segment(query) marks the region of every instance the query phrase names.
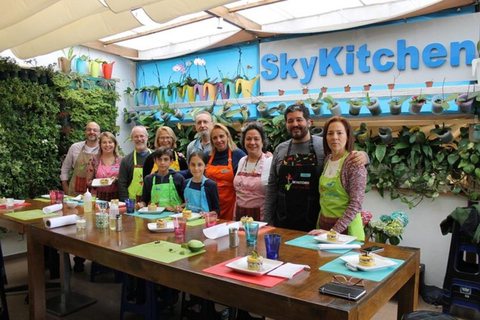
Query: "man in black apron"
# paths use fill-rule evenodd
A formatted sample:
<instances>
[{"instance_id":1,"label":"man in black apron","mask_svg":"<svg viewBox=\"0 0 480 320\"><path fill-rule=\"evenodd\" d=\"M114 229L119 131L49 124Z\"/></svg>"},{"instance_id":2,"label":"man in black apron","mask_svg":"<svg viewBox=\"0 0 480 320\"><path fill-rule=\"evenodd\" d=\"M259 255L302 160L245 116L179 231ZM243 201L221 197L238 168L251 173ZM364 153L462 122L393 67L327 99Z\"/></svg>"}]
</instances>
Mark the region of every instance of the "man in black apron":
<instances>
[{"instance_id":1,"label":"man in black apron","mask_svg":"<svg viewBox=\"0 0 480 320\"><path fill-rule=\"evenodd\" d=\"M319 179L323 169L324 156L323 141L322 137L311 135L309 130L311 123L309 109L302 104L289 105L285 112L285 118L287 129L292 139L278 145L275 150L270 171L265 206L265 221L278 227L303 231L309 231L315 228L320 210L319 197ZM368 159L365 153L359 152L357 156L359 164L366 164Z\"/></svg>"}]
</instances>

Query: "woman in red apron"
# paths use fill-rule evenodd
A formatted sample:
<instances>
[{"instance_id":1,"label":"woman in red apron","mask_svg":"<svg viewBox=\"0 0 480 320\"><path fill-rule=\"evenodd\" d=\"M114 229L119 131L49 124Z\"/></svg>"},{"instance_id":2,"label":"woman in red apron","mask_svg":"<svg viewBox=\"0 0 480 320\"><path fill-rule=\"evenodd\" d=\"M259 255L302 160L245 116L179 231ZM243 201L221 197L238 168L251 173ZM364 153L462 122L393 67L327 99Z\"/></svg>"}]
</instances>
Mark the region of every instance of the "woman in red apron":
<instances>
[{"instance_id":1,"label":"woman in red apron","mask_svg":"<svg viewBox=\"0 0 480 320\"><path fill-rule=\"evenodd\" d=\"M118 189L117 180L119 172L120 163L123 157L120 156L118 152L118 143L114 135L109 132L105 132L100 135L99 143L100 145L100 150L98 154L90 159L86 172L87 185L89 189L95 191L97 195L97 199L109 201L112 199L118 199ZM92 183L94 179L103 179L105 178L114 178L112 183L109 181L108 185L95 187L92 187Z\"/></svg>"},{"instance_id":2,"label":"woman in red apron","mask_svg":"<svg viewBox=\"0 0 480 320\"><path fill-rule=\"evenodd\" d=\"M217 123L212 129L210 137L212 146L212 153L205 173L206 177L216 182L217 184L220 201L220 219L233 220L233 216L236 200L236 195L233 183L239 160L246 155L240 148L239 150L233 141L229 131L224 125Z\"/></svg>"},{"instance_id":3,"label":"woman in red apron","mask_svg":"<svg viewBox=\"0 0 480 320\"><path fill-rule=\"evenodd\" d=\"M247 152L247 156L243 157L239 162L237 173L234 179L234 185L236 193L235 220L240 220L241 217L246 216L252 217L256 221L263 221L264 215L263 216L266 195L264 187L268 184L268 179L272 158L267 158L264 152L266 148L266 134L264 128L257 122L251 122L242 129L241 142Z\"/></svg>"}]
</instances>

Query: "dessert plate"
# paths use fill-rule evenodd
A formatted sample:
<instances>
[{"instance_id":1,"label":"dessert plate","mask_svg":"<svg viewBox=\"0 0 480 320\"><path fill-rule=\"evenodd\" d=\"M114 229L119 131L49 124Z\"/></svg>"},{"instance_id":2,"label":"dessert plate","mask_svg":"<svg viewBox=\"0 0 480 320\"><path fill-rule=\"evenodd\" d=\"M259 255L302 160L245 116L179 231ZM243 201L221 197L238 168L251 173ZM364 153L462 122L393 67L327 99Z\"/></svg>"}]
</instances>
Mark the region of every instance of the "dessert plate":
<instances>
[{"instance_id":1,"label":"dessert plate","mask_svg":"<svg viewBox=\"0 0 480 320\"><path fill-rule=\"evenodd\" d=\"M327 238L327 233L323 233L314 238L314 239L322 243L339 244L346 244L356 240L356 237L354 236L339 234L339 239L336 241L328 241Z\"/></svg>"},{"instance_id":2,"label":"dessert plate","mask_svg":"<svg viewBox=\"0 0 480 320\"><path fill-rule=\"evenodd\" d=\"M187 218L187 221L189 221L198 219L202 217L199 213L192 212L192 214L190 218ZM178 214L174 214L169 217L175 218L179 218L183 217L183 214L181 213L176 213Z\"/></svg>"},{"instance_id":3,"label":"dessert plate","mask_svg":"<svg viewBox=\"0 0 480 320\"><path fill-rule=\"evenodd\" d=\"M14 204L23 204L25 201L26 200L14 200Z\"/></svg>"},{"instance_id":4,"label":"dessert plate","mask_svg":"<svg viewBox=\"0 0 480 320\"><path fill-rule=\"evenodd\" d=\"M372 255L375 259L375 265L373 266L361 266L359 263L359 255L353 254L354 255L343 256L339 257L348 264L347 268L348 268L352 270L355 268L362 271L373 271L385 269L393 266L397 265L397 263L387 258L378 255L372 254ZM348 267L351 266L352 268Z\"/></svg>"},{"instance_id":5,"label":"dessert plate","mask_svg":"<svg viewBox=\"0 0 480 320\"><path fill-rule=\"evenodd\" d=\"M151 232L159 233L164 232L173 232L174 230L174 226L173 221L167 221L164 228L157 228L157 224L156 222L150 223L149 222L147 226L148 228Z\"/></svg>"},{"instance_id":6,"label":"dessert plate","mask_svg":"<svg viewBox=\"0 0 480 320\"><path fill-rule=\"evenodd\" d=\"M246 256L231 262L224 266L228 268L240 273L256 276L260 276L265 274L273 270L283 264L282 261L267 259L263 258L263 267L260 271L253 270L249 270L247 260L249 256Z\"/></svg>"},{"instance_id":7,"label":"dessert plate","mask_svg":"<svg viewBox=\"0 0 480 320\"><path fill-rule=\"evenodd\" d=\"M235 227L235 226L239 229L244 229L244 225L240 222L242 221L238 221L238 222L231 223L227 226L231 227ZM268 223L266 222L254 221L251 223L255 223L259 224L259 228L261 228L267 225Z\"/></svg>"},{"instance_id":8,"label":"dessert plate","mask_svg":"<svg viewBox=\"0 0 480 320\"><path fill-rule=\"evenodd\" d=\"M165 208L163 207L157 207L155 211L151 211L147 208L149 207L143 207L138 210L139 213L159 213L163 212Z\"/></svg>"},{"instance_id":9,"label":"dessert plate","mask_svg":"<svg viewBox=\"0 0 480 320\"><path fill-rule=\"evenodd\" d=\"M94 179L92 182L92 186L95 187L97 187L108 186L112 184L114 180L114 178L97 178L99 179ZM101 180L105 180L103 179L107 180L107 183L101 183Z\"/></svg>"}]
</instances>

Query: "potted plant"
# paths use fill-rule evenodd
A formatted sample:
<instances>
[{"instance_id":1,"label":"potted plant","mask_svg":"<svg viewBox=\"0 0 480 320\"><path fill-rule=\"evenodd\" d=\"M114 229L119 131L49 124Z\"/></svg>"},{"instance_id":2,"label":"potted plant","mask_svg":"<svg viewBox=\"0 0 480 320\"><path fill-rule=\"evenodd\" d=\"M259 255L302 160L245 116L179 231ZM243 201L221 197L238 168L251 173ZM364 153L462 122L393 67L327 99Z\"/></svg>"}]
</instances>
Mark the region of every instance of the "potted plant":
<instances>
[{"instance_id":1,"label":"potted plant","mask_svg":"<svg viewBox=\"0 0 480 320\"><path fill-rule=\"evenodd\" d=\"M340 104L339 105L338 101L334 100L332 96L328 95L323 98L323 100L326 104L327 102L327 110L331 110L330 111L332 114L332 116L341 116L341 113L342 115Z\"/></svg>"},{"instance_id":2,"label":"potted plant","mask_svg":"<svg viewBox=\"0 0 480 320\"><path fill-rule=\"evenodd\" d=\"M438 137L441 142L445 144L447 143L451 143L452 142L454 138L452 133L451 132L451 128L447 126L446 127L444 122L441 127L437 124L435 124L435 128L430 130L430 133L434 133L437 134Z\"/></svg>"},{"instance_id":3,"label":"potted plant","mask_svg":"<svg viewBox=\"0 0 480 320\"><path fill-rule=\"evenodd\" d=\"M284 90L278 89L278 92L279 96L283 96L285 92Z\"/></svg>"},{"instance_id":4,"label":"potted plant","mask_svg":"<svg viewBox=\"0 0 480 320\"><path fill-rule=\"evenodd\" d=\"M71 69L71 63L76 56L73 51L74 49L73 45L72 47L70 47L67 53L66 53L64 49L62 51L65 57L59 57L58 60L58 64L60 68L60 70L64 73L70 73Z\"/></svg>"},{"instance_id":5,"label":"potted plant","mask_svg":"<svg viewBox=\"0 0 480 320\"><path fill-rule=\"evenodd\" d=\"M307 94L309 90L308 86L304 86L303 88L302 86L302 92L303 94Z\"/></svg>"},{"instance_id":6,"label":"potted plant","mask_svg":"<svg viewBox=\"0 0 480 320\"><path fill-rule=\"evenodd\" d=\"M410 106L409 111L410 113L415 115L420 113L422 107L426 102L430 100L431 99L426 98L426 96L425 95L420 93L419 95L412 96L409 102Z\"/></svg>"},{"instance_id":7,"label":"potted plant","mask_svg":"<svg viewBox=\"0 0 480 320\"><path fill-rule=\"evenodd\" d=\"M135 102L134 101L134 93L136 89L133 88L128 86L123 92L124 92L125 100L127 105L130 106L134 106Z\"/></svg>"},{"instance_id":8,"label":"potted plant","mask_svg":"<svg viewBox=\"0 0 480 320\"><path fill-rule=\"evenodd\" d=\"M268 109L268 104L262 101L259 101L257 105L257 111L260 117L263 118L269 118L271 117L270 113Z\"/></svg>"},{"instance_id":9,"label":"potted plant","mask_svg":"<svg viewBox=\"0 0 480 320\"><path fill-rule=\"evenodd\" d=\"M369 132L366 124L365 123L361 123L360 127L356 129L355 130L353 134L357 141L363 144L368 138L369 136Z\"/></svg>"},{"instance_id":10,"label":"potted plant","mask_svg":"<svg viewBox=\"0 0 480 320\"><path fill-rule=\"evenodd\" d=\"M428 87L432 87L433 85L433 80L430 80L425 82L427 88Z\"/></svg>"},{"instance_id":11,"label":"potted plant","mask_svg":"<svg viewBox=\"0 0 480 320\"><path fill-rule=\"evenodd\" d=\"M400 72L398 75L394 76L393 81L392 83L387 84L389 90L393 90L395 87L396 78L397 78L400 76ZM392 96L392 93L391 94Z\"/></svg>"},{"instance_id":12,"label":"potted plant","mask_svg":"<svg viewBox=\"0 0 480 320\"><path fill-rule=\"evenodd\" d=\"M362 105L364 105L363 99L359 98L358 98L347 99L346 103L350 105L349 112L350 115L358 116L360 112Z\"/></svg>"},{"instance_id":13,"label":"potted plant","mask_svg":"<svg viewBox=\"0 0 480 320\"><path fill-rule=\"evenodd\" d=\"M368 92L367 91L366 98L366 104L365 104L373 116L377 116L381 114L382 110L381 111L380 104L378 98L370 97Z\"/></svg>"},{"instance_id":14,"label":"potted plant","mask_svg":"<svg viewBox=\"0 0 480 320\"><path fill-rule=\"evenodd\" d=\"M326 93L328 89L328 87L322 87L321 90L322 93Z\"/></svg>"},{"instance_id":15,"label":"potted plant","mask_svg":"<svg viewBox=\"0 0 480 320\"><path fill-rule=\"evenodd\" d=\"M395 87L395 83L389 83L388 85L387 83L388 89L393 90Z\"/></svg>"},{"instance_id":16,"label":"potted plant","mask_svg":"<svg viewBox=\"0 0 480 320\"><path fill-rule=\"evenodd\" d=\"M364 91L369 91L371 87L371 84L368 84L364 85Z\"/></svg>"},{"instance_id":17,"label":"potted plant","mask_svg":"<svg viewBox=\"0 0 480 320\"><path fill-rule=\"evenodd\" d=\"M458 107L458 111L462 113L470 113L472 110L472 105L474 100L473 98L469 98L469 92L461 94L456 98L455 103L456 103Z\"/></svg>"},{"instance_id":18,"label":"potted plant","mask_svg":"<svg viewBox=\"0 0 480 320\"><path fill-rule=\"evenodd\" d=\"M445 98L444 89L445 78L444 77L442 84L442 95L435 95L432 99L432 113L438 115L443 113L443 111L449 109L449 101L451 101L457 98L458 94L453 94L446 97Z\"/></svg>"},{"instance_id":19,"label":"potted plant","mask_svg":"<svg viewBox=\"0 0 480 320\"><path fill-rule=\"evenodd\" d=\"M381 127L379 128L379 132L378 134L384 144L390 144L393 140L392 129L388 127Z\"/></svg>"},{"instance_id":20,"label":"potted plant","mask_svg":"<svg viewBox=\"0 0 480 320\"><path fill-rule=\"evenodd\" d=\"M351 88L349 85L345 85L347 86L344 86L344 91L346 92L350 92Z\"/></svg>"},{"instance_id":21,"label":"potted plant","mask_svg":"<svg viewBox=\"0 0 480 320\"><path fill-rule=\"evenodd\" d=\"M15 59L8 57L0 57L0 80L7 80L5 79L17 77L18 73L19 72L21 68L17 64Z\"/></svg>"},{"instance_id":22,"label":"potted plant","mask_svg":"<svg viewBox=\"0 0 480 320\"><path fill-rule=\"evenodd\" d=\"M391 97L391 98L388 102L388 103L390 107L390 111L391 115L399 115L401 112L402 104L409 98L405 97L400 97L402 98L396 97Z\"/></svg>"},{"instance_id":23,"label":"potted plant","mask_svg":"<svg viewBox=\"0 0 480 320\"><path fill-rule=\"evenodd\" d=\"M81 55L80 57L76 59L76 70L78 74L86 74L87 72L88 67L87 60L90 58L86 55Z\"/></svg>"},{"instance_id":24,"label":"potted plant","mask_svg":"<svg viewBox=\"0 0 480 320\"><path fill-rule=\"evenodd\" d=\"M318 116L321 116L323 112L322 111L323 102L321 101L323 94L321 91L316 99L310 98L306 99L306 102L309 103L314 114Z\"/></svg>"}]
</instances>

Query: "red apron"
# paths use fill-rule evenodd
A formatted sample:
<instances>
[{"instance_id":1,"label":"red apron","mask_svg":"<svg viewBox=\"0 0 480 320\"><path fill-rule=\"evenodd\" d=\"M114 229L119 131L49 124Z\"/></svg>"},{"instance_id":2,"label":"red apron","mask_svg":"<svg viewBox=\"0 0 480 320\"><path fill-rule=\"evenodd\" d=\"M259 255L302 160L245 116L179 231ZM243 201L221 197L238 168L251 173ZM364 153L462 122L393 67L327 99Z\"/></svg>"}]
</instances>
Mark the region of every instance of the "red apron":
<instances>
[{"instance_id":1,"label":"red apron","mask_svg":"<svg viewBox=\"0 0 480 320\"><path fill-rule=\"evenodd\" d=\"M207 178L211 179L217 183L218 191L219 195L220 213L220 219L233 220L233 214L235 206L236 200L236 196L235 189L233 184L234 176L234 172L232 164L232 155L231 150L229 150L228 157L228 165L212 165L212 162L215 156L215 152L216 151L212 150L212 154L209 161L205 174Z\"/></svg>"}]
</instances>

